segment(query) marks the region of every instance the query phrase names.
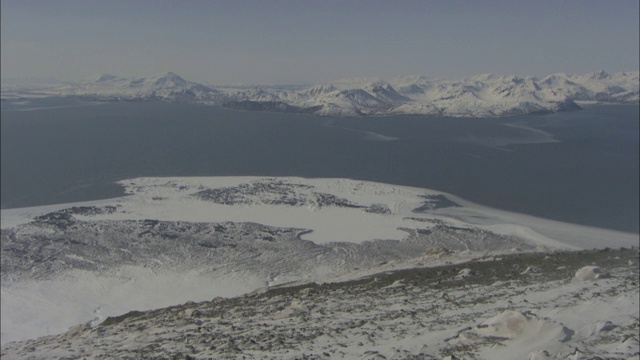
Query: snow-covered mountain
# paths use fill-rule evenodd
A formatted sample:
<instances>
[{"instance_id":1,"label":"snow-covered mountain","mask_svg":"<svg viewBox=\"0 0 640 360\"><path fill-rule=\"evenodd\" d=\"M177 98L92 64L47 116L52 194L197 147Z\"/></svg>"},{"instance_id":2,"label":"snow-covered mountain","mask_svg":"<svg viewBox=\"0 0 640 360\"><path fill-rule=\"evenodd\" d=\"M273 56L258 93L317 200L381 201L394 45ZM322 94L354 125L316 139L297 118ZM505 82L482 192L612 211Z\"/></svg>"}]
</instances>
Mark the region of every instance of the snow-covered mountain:
<instances>
[{"instance_id":1,"label":"snow-covered mountain","mask_svg":"<svg viewBox=\"0 0 640 360\"><path fill-rule=\"evenodd\" d=\"M563 73L549 75L538 82L540 86L552 90L557 93L564 95L576 101L591 101L617 103L637 103L640 96L639 87L640 80L638 71L632 72L619 72L611 74L607 73L603 70L595 72L581 75L569 76Z\"/></svg>"},{"instance_id":2,"label":"snow-covered mountain","mask_svg":"<svg viewBox=\"0 0 640 360\"><path fill-rule=\"evenodd\" d=\"M171 72L145 78L128 79L106 74L99 74L81 82L72 84L62 83L37 86L4 87L2 93L3 99L36 96L79 96L99 100L126 100L191 102L226 106L230 108L247 110L308 113L329 116L353 116L405 114L460 116L497 116L579 110L578 102L637 103L640 99L638 71L609 74L603 71L571 76L561 73L540 78L484 74L457 81L430 79L423 76L403 76L394 78L387 82L376 78L341 79L331 83L319 84L303 89L292 89L261 87L221 87L207 86L186 80Z\"/></svg>"},{"instance_id":3,"label":"snow-covered mountain","mask_svg":"<svg viewBox=\"0 0 640 360\"><path fill-rule=\"evenodd\" d=\"M220 91L194 82L188 81L171 72L144 78L129 79L107 74L97 74L77 83L48 87L42 89L34 88L30 89L23 96L28 97L33 91L40 95L61 96L78 96L94 98L101 100L157 100L187 102L200 102L223 101L225 97Z\"/></svg>"},{"instance_id":4,"label":"snow-covered mountain","mask_svg":"<svg viewBox=\"0 0 640 360\"><path fill-rule=\"evenodd\" d=\"M433 81L420 77L412 81L406 81L406 78L399 78L391 83L397 83L401 93L413 100L399 109L398 113L420 113L425 105L432 105L427 111L433 111L437 109L442 115L459 116L497 116L544 112L553 112L580 109L571 99L540 87L534 78L528 77L479 75L460 81Z\"/></svg>"}]
</instances>

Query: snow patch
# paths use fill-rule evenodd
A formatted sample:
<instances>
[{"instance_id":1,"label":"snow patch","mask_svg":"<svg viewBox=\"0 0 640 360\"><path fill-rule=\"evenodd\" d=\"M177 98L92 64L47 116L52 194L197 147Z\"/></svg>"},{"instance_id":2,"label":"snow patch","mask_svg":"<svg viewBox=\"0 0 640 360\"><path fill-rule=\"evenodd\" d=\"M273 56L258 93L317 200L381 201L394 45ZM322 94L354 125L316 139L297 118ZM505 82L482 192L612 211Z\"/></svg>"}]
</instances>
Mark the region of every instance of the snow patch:
<instances>
[{"instance_id":1,"label":"snow patch","mask_svg":"<svg viewBox=\"0 0 640 360\"><path fill-rule=\"evenodd\" d=\"M577 271L574 278L575 281L587 281L599 279L608 276L600 267L596 266L585 266Z\"/></svg>"}]
</instances>

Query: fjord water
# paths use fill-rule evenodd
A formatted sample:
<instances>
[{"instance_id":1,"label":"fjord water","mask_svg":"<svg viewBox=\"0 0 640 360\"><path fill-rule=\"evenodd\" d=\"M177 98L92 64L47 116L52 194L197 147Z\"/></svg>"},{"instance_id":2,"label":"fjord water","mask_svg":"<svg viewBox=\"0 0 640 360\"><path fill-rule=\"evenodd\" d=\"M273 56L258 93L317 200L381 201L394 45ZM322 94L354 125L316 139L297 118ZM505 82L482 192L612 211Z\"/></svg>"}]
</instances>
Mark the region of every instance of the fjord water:
<instances>
[{"instance_id":1,"label":"fjord water","mask_svg":"<svg viewBox=\"0 0 640 360\"><path fill-rule=\"evenodd\" d=\"M441 190L484 205L551 219L637 233L639 228L638 151L638 105L588 107L581 111L546 115L530 115L506 118L460 118L405 116L335 119L301 115L234 111L203 105L132 102L91 104L59 99L49 99L33 102L3 102L1 118L2 141L1 186L2 209L100 199L123 195L115 181L142 176L222 176L246 175L269 176L335 177L358 179Z\"/></svg>"}]
</instances>

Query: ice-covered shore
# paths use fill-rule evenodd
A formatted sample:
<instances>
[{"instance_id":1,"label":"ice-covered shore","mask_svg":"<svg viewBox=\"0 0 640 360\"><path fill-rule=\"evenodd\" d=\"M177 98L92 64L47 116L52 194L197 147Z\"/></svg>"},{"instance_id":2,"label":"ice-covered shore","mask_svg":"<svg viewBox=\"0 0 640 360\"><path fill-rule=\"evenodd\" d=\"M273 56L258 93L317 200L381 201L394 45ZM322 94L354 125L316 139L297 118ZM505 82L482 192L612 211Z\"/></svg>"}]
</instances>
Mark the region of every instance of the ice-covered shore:
<instances>
[{"instance_id":1,"label":"ice-covered shore","mask_svg":"<svg viewBox=\"0 0 640 360\"><path fill-rule=\"evenodd\" d=\"M80 204L65 204L46 207L2 210L2 343L58 333L80 323L96 325L106 318L135 310L153 309L191 301L203 301L219 296L235 296L289 282L325 282L351 280L384 271L464 262L477 257L508 253L553 252L560 249L616 248L638 246L638 235L567 224L486 208L437 191L342 179L220 177L216 178L143 178L122 181L129 195L121 198Z\"/></svg>"},{"instance_id":2,"label":"ice-covered shore","mask_svg":"<svg viewBox=\"0 0 640 360\"><path fill-rule=\"evenodd\" d=\"M180 178L142 178L120 181L130 196L109 200L72 204L65 204L40 207L2 210L2 229L32 221L35 216L62 209L81 206L116 207L118 211L73 215L79 220L138 220L151 219L165 221L211 222L254 222L271 226L312 229L304 238L318 243L339 241L360 243L366 240L381 239L401 239L407 234L398 228L415 228L429 220L445 219L451 225L476 225L502 234L523 237L538 244L557 247L589 248L631 246L638 244L638 235L564 223L490 208L469 202L452 195L432 190L345 179L266 178L260 177L184 177Z\"/></svg>"}]
</instances>

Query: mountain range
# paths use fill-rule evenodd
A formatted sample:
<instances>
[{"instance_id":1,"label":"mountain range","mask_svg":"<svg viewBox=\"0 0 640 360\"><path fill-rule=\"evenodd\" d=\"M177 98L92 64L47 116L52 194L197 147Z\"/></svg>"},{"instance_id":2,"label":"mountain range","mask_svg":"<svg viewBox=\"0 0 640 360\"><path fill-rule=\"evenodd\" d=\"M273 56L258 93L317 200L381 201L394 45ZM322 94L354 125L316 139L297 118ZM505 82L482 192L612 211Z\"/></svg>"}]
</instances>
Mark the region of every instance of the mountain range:
<instances>
[{"instance_id":1,"label":"mountain range","mask_svg":"<svg viewBox=\"0 0 640 360\"><path fill-rule=\"evenodd\" d=\"M205 85L186 80L172 72L143 78L125 78L107 74L99 74L78 83L54 83L20 85L3 83L2 100L54 96L72 96L101 101L160 101L209 104L244 110L305 113L334 117L404 114L450 116L499 116L579 110L581 102L614 103L639 103L639 71L609 73L601 71L579 75L553 74L542 78L483 74L460 80L447 80L433 79L422 76L400 76L387 81L375 78L344 79L303 88L267 86L239 87Z\"/></svg>"}]
</instances>

